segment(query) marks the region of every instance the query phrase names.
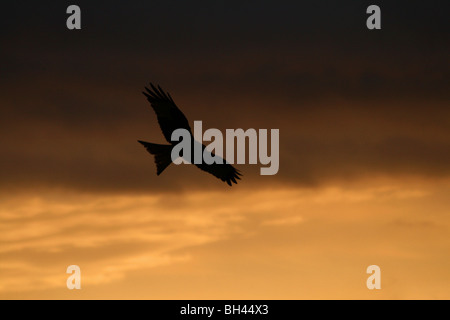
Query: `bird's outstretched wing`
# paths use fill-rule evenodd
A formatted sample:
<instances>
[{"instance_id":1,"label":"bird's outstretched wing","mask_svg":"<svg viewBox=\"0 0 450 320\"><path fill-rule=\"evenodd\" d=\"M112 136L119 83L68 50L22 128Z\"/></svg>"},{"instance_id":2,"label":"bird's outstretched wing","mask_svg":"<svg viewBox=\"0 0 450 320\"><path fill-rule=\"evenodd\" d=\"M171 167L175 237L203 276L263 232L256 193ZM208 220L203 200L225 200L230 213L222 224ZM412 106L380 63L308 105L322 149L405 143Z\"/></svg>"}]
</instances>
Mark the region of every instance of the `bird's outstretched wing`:
<instances>
[{"instance_id":1,"label":"bird's outstretched wing","mask_svg":"<svg viewBox=\"0 0 450 320\"><path fill-rule=\"evenodd\" d=\"M185 129L191 132L191 129L189 125L188 121L183 113L177 107L169 93L165 93L160 86L156 87L150 83L151 89L147 88L143 93L147 98L155 112L157 116L158 122L165 138L169 143L172 143L171 138L173 131L180 128Z\"/></svg>"},{"instance_id":2,"label":"bird's outstretched wing","mask_svg":"<svg viewBox=\"0 0 450 320\"><path fill-rule=\"evenodd\" d=\"M242 175L239 170L236 169L231 165L227 163L223 164L214 164L216 163L210 164L201 163L203 164L196 164L196 166L202 170L207 172L213 175L221 180L225 182L230 186L234 183L237 184L237 180L239 180Z\"/></svg>"}]
</instances>

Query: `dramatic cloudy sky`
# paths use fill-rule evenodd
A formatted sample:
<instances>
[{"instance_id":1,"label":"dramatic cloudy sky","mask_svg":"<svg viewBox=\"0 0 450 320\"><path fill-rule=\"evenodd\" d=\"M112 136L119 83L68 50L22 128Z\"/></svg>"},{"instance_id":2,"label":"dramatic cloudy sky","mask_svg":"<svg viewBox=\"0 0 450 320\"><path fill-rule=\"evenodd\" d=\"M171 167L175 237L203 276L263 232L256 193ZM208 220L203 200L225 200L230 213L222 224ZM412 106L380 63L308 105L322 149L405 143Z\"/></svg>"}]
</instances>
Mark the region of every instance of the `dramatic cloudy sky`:
<instances>
[{"instance_id":1,"label":"dramatic cloudy sky","mask_svg":"<svg viewBox=\"0 0 450 320\"><path fill-rule=\"evenodd\" d=\"M356 1L163 1L81 1L71 2L25 1L3 4L0 25L0 298L149 298L153 299L238 298L449 298L450 240L450 111L449 26L446 1ZM280 129L280 172L274 176L259 176L259 165L238 165L245 175L241 183L232 188L191 166L171 166L158 178L153 160L136 140L164 143L155 115L140 91L151 81L168 91L191 122L202 119L204 128ZM382 291L373 292L366 289L366 267L373 264L382 267ZM82 290L74 292L66 289L66 267L73 264L82 267ZM82 10L82 30L71 31L66 28L66 7L77 3ZM382 30L368 31L366 7L377 3L382 9Z\"/></svg>"}]
</instances>

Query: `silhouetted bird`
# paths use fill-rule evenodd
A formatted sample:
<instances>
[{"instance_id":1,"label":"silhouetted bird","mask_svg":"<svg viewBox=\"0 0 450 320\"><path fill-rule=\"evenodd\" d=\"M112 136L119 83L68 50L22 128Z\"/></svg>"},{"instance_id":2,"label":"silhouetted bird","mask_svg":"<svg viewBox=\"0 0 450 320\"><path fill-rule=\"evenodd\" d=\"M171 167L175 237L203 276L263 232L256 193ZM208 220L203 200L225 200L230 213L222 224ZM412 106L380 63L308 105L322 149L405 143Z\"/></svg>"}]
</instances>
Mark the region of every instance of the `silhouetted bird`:
<instances>
[{"instance_id":1,"label":"silhouetted bird","mask_svg":"<svg viewBox=\"0 0 450 320\"><path fill-rule=\"evenodd\" d=\"M147 98L155 112L157 116L158 122L165 138L170 144L166 145L156 144L142 141L138 141L146 148L149 153L155 156L155 161L157 168L157 175L160 175L172 162L171 153L173 147L179 142L171 142L172 131L180 128L185 129L190 133L192 149L194 148L194 144L199 142L195 141L190 127L188 121L182 112L177 107L169 93L164 93L160 86L156 87L151 83L151 89L145 88L147 92L142 92ZM231 165L223 161L223 164L214 163L210 164L204 163L202 158L202 164L195 164L198 168L211 174L225 182L231 186L232 182L236 184L238 179L240 180L241 173ZM202 152L204 152L206 147L202 144ZM193 149L190 155L194 155ZM192 159L186 159L189 161Z\"/></svg>"}]
</instances>

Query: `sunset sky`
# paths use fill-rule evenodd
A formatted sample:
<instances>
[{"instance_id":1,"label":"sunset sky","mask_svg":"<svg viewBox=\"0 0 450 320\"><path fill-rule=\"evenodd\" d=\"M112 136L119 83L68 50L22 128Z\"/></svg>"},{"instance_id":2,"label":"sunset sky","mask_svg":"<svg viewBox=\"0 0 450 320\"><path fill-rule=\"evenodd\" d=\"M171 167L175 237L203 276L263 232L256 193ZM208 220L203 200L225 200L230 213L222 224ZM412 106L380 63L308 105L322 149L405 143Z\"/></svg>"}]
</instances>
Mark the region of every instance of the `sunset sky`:
<instances>
[{"instance_id":1,"label":"sunset sky","mask_svg":"<svg viewBox=\"0 0 450 320\"><path fill-rule=\"evenodd\" d=\"M80 1L72 2L26 1L3 3L0 30L0 299L450 299L450 27L444 1L349 1L164 1ZM153 159L136 140L165 143L155 115L141 91L151 81L168 91L193 126L194 120L202 120L204 129L280 129L280 170L275 176L260 176L260 165L235 165L245 176L233 188L190 165L171 166L159 177ZM82 30L66 29L67 7L74 3L82 8ZM382 30L368 30L366 8L373 3L381 6ZM66 285L68 265L80 265L82 290L69 290ZM381 267L381 290L368 290L366 268L372 264Z\"/></svg>"}]
</instances>

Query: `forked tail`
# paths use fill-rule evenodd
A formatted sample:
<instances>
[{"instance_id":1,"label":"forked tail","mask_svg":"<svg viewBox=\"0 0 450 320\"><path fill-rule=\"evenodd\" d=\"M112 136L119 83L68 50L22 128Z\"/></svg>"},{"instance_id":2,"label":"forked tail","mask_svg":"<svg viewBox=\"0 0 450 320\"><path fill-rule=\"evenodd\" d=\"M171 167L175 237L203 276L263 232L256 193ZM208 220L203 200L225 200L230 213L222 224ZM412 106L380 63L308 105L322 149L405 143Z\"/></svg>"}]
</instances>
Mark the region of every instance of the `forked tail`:
<instances>
[{"instance_id":1,"label":"forked tail","mask_svg":"<svg viewBox=\"0 0 450 320\"><path fill-rule=\"evenodd\" d=\"M160 175L172 162L171 155L172 145L165 145L157 144L141 141L137 141L144 146L149 153L155 156L155 161L157 168L157 175Z\"/></svg>"}]
</instances>

